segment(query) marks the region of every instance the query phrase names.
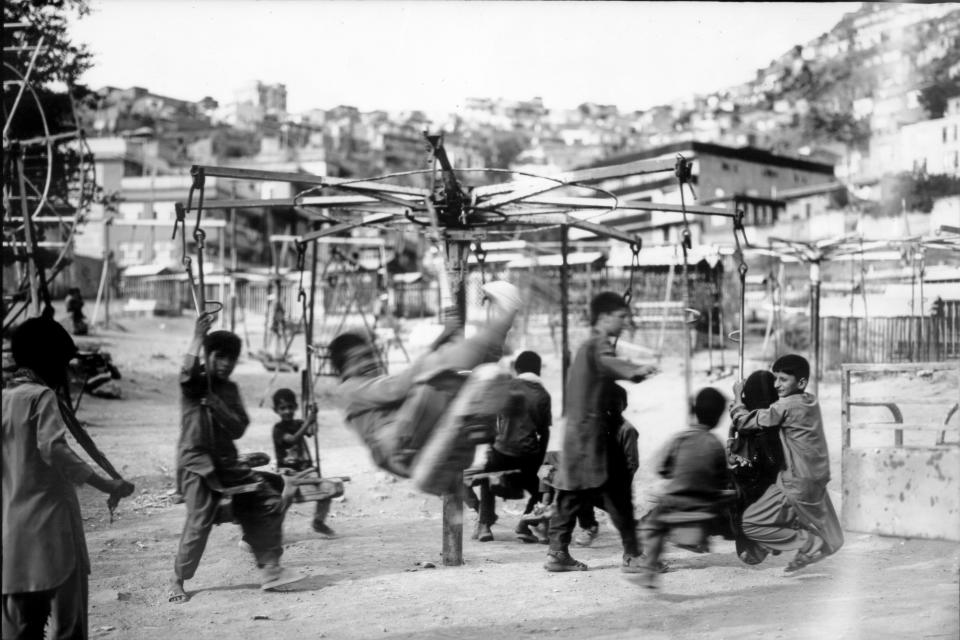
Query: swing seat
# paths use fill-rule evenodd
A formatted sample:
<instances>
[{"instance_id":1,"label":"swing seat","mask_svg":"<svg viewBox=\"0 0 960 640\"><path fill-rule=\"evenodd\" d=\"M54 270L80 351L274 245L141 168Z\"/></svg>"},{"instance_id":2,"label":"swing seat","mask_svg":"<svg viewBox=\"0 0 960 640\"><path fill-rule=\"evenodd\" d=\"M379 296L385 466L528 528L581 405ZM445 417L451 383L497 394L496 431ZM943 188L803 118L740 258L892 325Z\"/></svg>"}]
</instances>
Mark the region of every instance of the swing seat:
<instances>
[{"instance_id":1,"label":"swing seat","mask_svg":"<svg viewBox=\"0 0 960 640\"><path fill-rule=\"evenodd\" d=\"M736 497L736 492L732 490L724 490L721 494L717 503L711 507L699 510L683 511L672 511L661 515L659 520L670 526L669 536L671 541L678 547L697 553L705 553L709 551L709 544L708 537L712 531L712 525L717 518L721 516L723 511Z\"/></svg>"},{"instance_id":2,"label":"swing seat","mask_svg":"<svg viewBox=\"0 0 960 640\"><path fill-rule=\"evenodd\" d=\"M284 482L283 493L284 499L296 503L312 502L340 497L344 494L344 482L351 480L348 476L321 478L315 469L309 469L302 472L286 475L280 475Z\"/></svg>"},{"instance_id":3,"label":"swing seat","mask_svg":"<svg viewBox=\"0 0 960 640\"><path fill-rule=\"evenodd\" d=\"M468 469L463 472L463 481L466 486L473 487L487 482L493 494L506 500L522 498L524 493L523 488L518 486L514 482L522 472L518 469L514 469L486 472L479 469Z\"/></svg>"},{"instance_id":4,"label":"swing seat","mask_svg":"<svg viewBox=\"0 0 960 640\"><path fill-rule=\"evenodd\" d=\"M255 482L247 484L228 487L219 492L220 498L214 518L214 524L223 524L227 523L240 524L233 510L233 496L256 492L261 486L263 482Z\"/></svg>"}]
</instances>

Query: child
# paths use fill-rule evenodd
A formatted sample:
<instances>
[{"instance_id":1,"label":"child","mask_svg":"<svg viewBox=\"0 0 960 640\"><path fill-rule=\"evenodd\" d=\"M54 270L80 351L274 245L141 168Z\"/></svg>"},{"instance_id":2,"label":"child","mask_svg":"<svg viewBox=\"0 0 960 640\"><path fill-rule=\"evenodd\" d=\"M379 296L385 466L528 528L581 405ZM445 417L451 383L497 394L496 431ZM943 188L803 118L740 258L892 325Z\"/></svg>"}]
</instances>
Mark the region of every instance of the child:
<instances>
[{"instance_id":1,"label":"child","mask_svg":"<svg viewBox=\"0 0 960 640\"><path fill-rule=\"evenodd\" d=\"M282 419L274 425L272 434L274 444L276 464L279 472L284 475L297 473L313 468L313 463L307 443L306 436L313 435L316 425L316 407L311 407L306 421L294 418L297 407L296 395L290 388L280 388L273 394L273 409ZM336 534L325 522L330 506L330 499L316 500L316 509L312 524L312 529L326 537L332 537Z\"/></svg>"},{"instance_id":2,"label":"child","mask_svg":"<svg viewBox=\"0 0 960 640\"><path fill-rule=\"evenodd\" d=\"M620 335L630 309L621 296L612 292L603 292L594 297L590 305L591 335L578 351L568 373L566 392L566 423L555 484L558 491L555 500L556 512L549 524L550 549L545 567L547 571L584 571L588 567L569 556L569 546L578 511L586 504L602 500L606 510L620 534L624 553L621 570L630 574L641 570L631 495L622 482L623 469L619 468L617 458L610 453L617 448L607 429L600 404L602 395L616 379L641 381L656 371L654 367L634 364L616 357L614 347L610 340Z\"/></svg>"},{"instance_id":3,"label":"child","mask_svg":"<svg viewBox=\"0 0 960 640\"><path fill-rule=\"evenodd\" d=\"M728 497L725 492L728 482L725 451L721 441L709 432L718 424L726 407L726 398L716 389L708 387L698 392L690 410L696 421L686 430L674 437L661 454L658 469L659 476L668 479L656 506L640 520L644 554L644 571L641 579L645 587L656 588L655 575L664 569L660 559L666 536L672 527L666 520L670 514L678 512L717 512L727 501Z\"/></svg>"},{"instance_id":4,"label":"child","mask_svg":"<svg viewBox=\"0 0 960 640\"><path fill-rule=\"evenodd\" d=\"M70 449L65 437L66 429L54 389L62 387L67 382L67 364L77 350L68 333L50 318L31 318L18 325L11 338L12 357L18 368L2 392L2 563L2 638L42 638L49 617L48 638L87 638L87 597L90 566L75 484L86 483L109 495L111 503L130 495L135 488L129 482L100 476Z\"/></svg>"},{"instance_id":5,"label":"child","mask_svg":"<svg viewBox=\"0 0 960 640\"><path fill-rule=\"evenodd\" d=\"M85 316L82 311L84 303L79 287L71 287L68 291L66 299L66 307L72 322L74 335L87 335L88 329Z\"/></svg>"},{"instance_id":6,"label":"child","mask_svg":"<svg viewBox=\"0 0 960 640\"><path fill-rule=\"evenodd\" d=\"M768 555L767 550L750 540L743 534L741 521L744 510L758 499L776 479L777 475L783 468L783 453L780 441L780 428L774 427L752 432L741 432L732 423L727 442L727 458L738 494L737 503L733 509L732 528L735 534L738 557L747 564L758 564ZM743 405L750 411L767 408L777 400L774 374L766 370L752 372L745 380L742 395Z\"/></svg>"},{"instance_id":7,"label":"child","mask_svg":"<svg viewBox=\"0 0 960 640\"><path fill-rule=\"evenodd\" d=\"M181 433L177 449L177 483L187 511L170 585L169 603L182 603L189 599L183 587L184 581L194 576L216 517L223 489L242 485L259 484L255 491L233 495L233 511L243 530L243 540L252 550L261 573L261 589L268 590L299 580L302 576L281 567L283 508L280 492L265 482L246 464L239 461L234 441L243 435L249 423L237 386L229 378L236 364L241 348L241 338L228 331L207 332L213 321L213 314L203 314L197 319L194 335L180 374L182 417ZM201 345L205 352L204 361L199 360Z\"/></svg>"},{"instance_id":8,"label":"child","mask_svg":"<svg viewBox=\"0 0 960 640\"><path fill-rule=\"evenodd\" d=\"M617 447L611 449L611 456L615 456L619 459L611 468L621 471L620 479L632 496L632 485L634 476L639 466L638 435L636 428L622 416L627 406L627 394L624 388L617 384L611 382L600 405L606 420L608 433L613 436ZM578 520L581 530L573 540L575 546L590 547L599 534L599 525L596 519L595 506L591 503L583 506L578 515Z\"/></svg>"},{"instance_id":9,"label":"child","mask_svg":"<svg viewBox=\"0 0 960 640\"><path fill-rule=\"evenodd\" d=\"M772 366L778 400L765 409L750 412L740 399L744 384L738 381L734 386L734 403L729 412L738 431L744 433L779 427L783 448L785 466L775 481L743 514L742 527L746 536L769 551L799 550L785 571L793 572L836 552L843 545L843 533L826 489L830 477L829 458L819 406L816 397L804 391L809 377L809 363L802 356L791 354L780 357Z\"/></svg>"},{"instance_id":10,"label":"child","mask_svg":"<svg viewBox=\"0 0 960 640\"><path fill-rule=\"evenodd\" d=\"M542 364L540 356L532 351L524 351L517 356L514 365L517 376L511 381L510 392L517 401L517 405L502 421L502 426L488 452L482 472L488 472L515 469L521 471L515 484L528 493L529 498L523 513L531 513L538 500L539 481L537 472L544 458L552 422L551 398L539 377ZM467 489L466 499L469 506L479 512L476 538L482 542L494 540L490 528L498 518L495 512L495 496L487 480L480 483L480 498L476 497L472 489ZM538 539L522 519L515 530L518 540L534 544Z\"/></svg>"},{"instance_id":11,"label":"child","mask_svg":"<svg viewBox=\"0 0 960 640\"><path fill-rule=\"evenodd\" d=\"M494 281L483 286L495 312L472 338L443 341L399 374L383 374L373 347L365 336L354 333L344 333L335 338L328 347L331 363L342 379L337 394L342 404L347 425L360 435L378 466L404 478L422 472L414 481L422 491L438 494L457 490L457 481L449 473L438 480L430 475L434 469L463 470L472 462L473 452L453 459L449 456L428 460L429 470L414 465L428 439L442 425L456 427L460 444L492 440L494 424L506 401L505 382L494 365L477 366L499 360L505 339L522 301L517 288L503 281ZM460 395L464 382L457 372L478 367Z\"/></svg>"}]
</instances>

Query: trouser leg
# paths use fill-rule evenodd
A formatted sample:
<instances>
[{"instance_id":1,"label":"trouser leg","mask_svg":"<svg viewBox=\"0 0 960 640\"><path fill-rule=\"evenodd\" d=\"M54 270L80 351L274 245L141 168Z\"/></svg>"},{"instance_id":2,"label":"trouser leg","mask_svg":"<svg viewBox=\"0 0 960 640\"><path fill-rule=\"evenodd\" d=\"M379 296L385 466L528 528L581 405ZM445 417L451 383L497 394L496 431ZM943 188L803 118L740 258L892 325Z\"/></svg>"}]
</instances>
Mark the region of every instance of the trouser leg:
<instances>
[{"instance_id":1,"label":"trouser leg","mask_svg":"<svg viewBox=\"0 0 960 640\"><path fill-rule=\"evenodd\" d=\"M582 529L589 529L593 527L598 526L598 522L596 518L595 509L593 500L585 500L582 504L576 515L577 522Z\"/></svg>"},{"instance_id":2,"label":"trouser leg","mask_svg":"<svg viewBox=\"0 0 960 640\"><path fill-rule=\"evenodd\" d=\"M630 488L625 479L615 478L608 481L602 492L604 507L620 535L623 547L624 554L632 556L640 555L636 532L636 521Z\"/></svg>"},{"instance_id":3,"label":"trouser leg","mask_svg":"<svg viewBox=\"0 0 960 640\"><path fill-rule=\"evenodd\" d=\"M190 472L184 472L181 477L181 490L186 508L186 517L175 561L174 572L181 581L193 578L202 556L211 530L213 526L220 495L209 490L202 477Z\"/></svg>"},{"instance_id":4,"label":"trouser leg","mask_svg":"<svg viewBox=\"0 0 960 640\"><path fill-rule=\"evenodd\" d=\"M88 577L77 566L64 583L57 588L54 593L50 626L48 634L48 640L86 640L88 636L88 602L89 598Z\"/></svg>"},{"instance_id":5,"label":"trouser leg","mask_svg":"<svg viewBox=\"0 0 960 640\"><path fill-rule=\"evenodd\" d=\"M479 517L478 520L480 524L486 525L490 525L494 524L497 518L495 508L495 497L490 487L489 481L485 480L480 483Z\"/></svg>"},{"instance_id":6,"label":"trouser leg","mask_svg":"<svg viewBox=\"0 0 960 640\"><path fill-rule=\"evenodd\" d=\"M523 513L527 514L533 511L540 498L540 480L537 474L540 464L539 457L534 455L519 459L521 472L519 481L522 488L529 495Z\"/></svg>"},{"instance_id":7,"label":"trouser leg","mask_svg":"<svg viewBox=\"0 0 960 640\"><path fill-rule=\"evenodd\" d=\"M317 500L315 504L315 510L313 520L313 525L324 524L330 510L331 500L329 499L324 499L322 500Z\"/></svg>"},{"instance_id":8,"label":"trouser leg","mask_svg":"<svg viewBox=\"0 0 960 640\"><path fill-rule=\"evenodd\" d=\"M669 527L661 521L660 517L664 511L658 506L641 519L640 528L645 561L644 565L652 570L657 570L659 563L659 559L662 554L666 537L669 531Z\"/></svg>"},{"instance_id":9,"label":"trouser leg","mask_svg":"<svg viewBox=\"0 0 960 640\"><path fill-rule=\"evenodd\" d=\"M550 520L548 533L549 537L549 547L551 552L568 552L569 546L576 521L577 513L585 501L589 500L590 492L584 491L571 491L557 490L555 498L555 514Z\"/></svg>"},{"instance_id":10,"label":"trouser leg","mask_svg":"<svg viewBox=\"0 0 960 640\"><path fill-rule=\"evenodd\" d=\"M807 540L808 534L804 530L796 528L797 512L776 483L766 489L762 496L744 511L742 519L742 530L745 536L768 550L788 551L801 548Z\"/></svg>"},{"instance_id":11,"label":"trouser leg","mask_svg":"<svg viewBox=\"0 0 960 640\"><path fill-rule=\"evenodd\" d=\"M496 316L489 322L481 326L475 334L469 338L449 342L424 357L420 370L425 371L442 368L457 370L472 369L478 365L487 362L496 362L502 355L502 351L506 336L512 325L514 314L503 316Z\"/></svg>"},{"instance_id":12,"label":"trouser leg","mask_svg":"<svg viewBox=\"0 0 960 640\"><path fill-rule=\"evenodd\" d=\"M250 545L256 558L258 566L278 564L282 551L282 529L284 512L280 493L263 482L256 491L233 496L234 513L243 530L243 539Z\"/></svg>"},{"instance_id":13,"label":"trouser leg","mask_svg":"<svg viewBox=\"0 0 960 640\"><path fill-rule=\"evenodd\" d=\"M6 594L2 594L2 639L7 640L44 640L44 627L51 613L54 590L44 590L46 591Z\"/></svg>"}]
</instances>

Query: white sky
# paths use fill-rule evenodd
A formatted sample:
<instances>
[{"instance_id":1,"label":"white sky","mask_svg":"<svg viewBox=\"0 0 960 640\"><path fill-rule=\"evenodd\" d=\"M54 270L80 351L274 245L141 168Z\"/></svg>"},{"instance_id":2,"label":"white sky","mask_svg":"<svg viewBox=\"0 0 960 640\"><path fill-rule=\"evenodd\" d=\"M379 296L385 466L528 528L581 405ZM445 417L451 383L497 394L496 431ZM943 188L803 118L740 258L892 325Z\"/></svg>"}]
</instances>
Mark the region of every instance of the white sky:
<instances>
[{"instance_id":1,"label":"white sky","mask_svg":"<svg viewBox=\"0 0 960 640\"><path fill-rule=\"evenodd\" d=\"M143 86L156 93L193 101L209 95L222 103L231 101L235 89L253 80L284 83L288 92L288 108L291 112L349 104L362 109L422 109L432 113L457 111L466 97L521 99L542 96L548 108L568 108L586 101L617 105L622 111L647 108L679 98L742 83L794 45L806 43L832 28L844 13L855 10L860 3L572 2L447 2L424 0L363 1L251 0L91 0L92 14L73 24L73 38L90 46L96 65L81 79L91 86Z\"/></svg>"}]
</instances>

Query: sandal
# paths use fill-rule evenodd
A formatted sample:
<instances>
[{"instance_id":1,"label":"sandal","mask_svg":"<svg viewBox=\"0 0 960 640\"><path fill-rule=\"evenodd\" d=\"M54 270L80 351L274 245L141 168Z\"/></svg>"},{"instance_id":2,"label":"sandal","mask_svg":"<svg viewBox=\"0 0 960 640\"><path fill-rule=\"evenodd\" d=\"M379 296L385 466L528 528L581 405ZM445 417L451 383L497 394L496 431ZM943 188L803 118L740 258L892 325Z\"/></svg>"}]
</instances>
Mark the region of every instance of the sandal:
<instances>
[{"instance_id":1,"label":"sandal","mask_svg":"<svg viewBox=\"0 0 960 640\"><path fill-rule=\"evenodd\" d=\"M817 562L823 559L829 554L823 550L824 542L820 537L810 533L809 543L798 551L796 555L784 569L785 573L793 573L809 565Z\"/></svg>"},{"instance_id":2,"label":"sandal","mask_svg":"<svg viewBox=\"0 0 960 640\"><path fill-rule=\"evenodd\" d=\"M189 596L183 588L182 584L178 582L173 582L170 586L168 593L168 602L175 604L183 604L189 600Z\"/></svg>"}]
</instances>

